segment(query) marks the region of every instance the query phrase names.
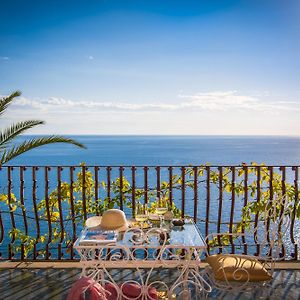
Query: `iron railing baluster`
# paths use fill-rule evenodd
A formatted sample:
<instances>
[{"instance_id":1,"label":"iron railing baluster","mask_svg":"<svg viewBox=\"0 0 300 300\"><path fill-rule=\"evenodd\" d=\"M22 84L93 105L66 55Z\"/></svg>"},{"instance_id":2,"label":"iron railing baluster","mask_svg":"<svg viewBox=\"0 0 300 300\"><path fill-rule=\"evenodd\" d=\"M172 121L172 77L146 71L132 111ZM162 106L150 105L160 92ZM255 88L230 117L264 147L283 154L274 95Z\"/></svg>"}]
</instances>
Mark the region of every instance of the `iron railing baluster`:
<instances>
[{"instance_id":1,"label":"iron railing baluster","mask_svg":"<svg viewBox=\"0 0 300 300\"><path fill-rule=\"evenodd\" d=\"M58 258L60 261L63 255L62 250L62 245L64 241L64 236L65 232L64 227L63 214L62 205L61 188L62 184L61 179L61 173L63 169L63 167L58 167L57 170L57 177L58 185L57 189L58 193L58 204L59 214L60 232L60 239L58 245Z\"/></svg>"},{"instance_id":2,"label":"iron railing baluster","mask_svg":"<svg viewBox=\"0 0 300 300\"><path fill-rule=\"evenodd\" d=\"M245 208L248 203L248 166L243 165L244 177L244 183L243 187L244 193L244 201L243 205ZM245 231L244 225L242 228L242 242L244 246L244 254L247 255L248 253L248 249L245 237L244 235Z\"/></svg>"},{"instance_id":3,"label":"iron railing baluster","mask_svg":"<svg viewBox=\"0 0 300 300\"><path fill-rule=\"evenodd\" d=\"M222 213L223 195L223 169L222 167L218 167L219 182L218 185L219 183L218 189L219 187L219 200L218 215L217 228L217 232L220 233L221 231ZM219 234L218 237L218 242L220 247L219 250L221 254L222 252L222 244L221 239Z\"/></svg>"},{"instance_id":4,"label":"iron railing baluster","mask_svg":"<svg viewBox=\"0 0 300 300\"><path fill-rule=\"evenodd\" d=\"M170 204L172 207L173 197L173 169L170 165L168 168L169 172L169 198Z\"/></svg>"},{"instance_id":5,"label":"iron railing baluster","mask_svg":"<svg viewBox=\"0 0 300 300\"><path fill-rule=\"evenodd\" d=\"M181 204L181 218L184 218L185 216L185 187L186 189L185 182L185 169L186 171L185 167L181 167L181 180L182 178L181 185L181 201L182 199Z\"/></svg>"},{"instance_id":6,"label":"iron railing baluster","mask_svg":"<svg viewBox=\"0 0 300 300\"><path fill-rule=\"evenodd\" d=\"M234 218L235 202L235 175L236 177L235 171L235 167L232 167L230 168L232 177L231 178L231 208L230 215L229 232L232 233L233 231ZM235 251L235 249L233 241L232 236L230 236L230 241L232 249L232 253L236 252Z\"/></svg>"},{"instance_id":7,"label":"iron railing baluster","mask_svg":"<svg viewBox=\"0 0 300 300\"><path fill-rule=\"evenodd\" d=\"M87 168L86 166L82 166L81 171L82 169L82 197L83 211L83 215L85 221L87 218L87 211L86 194L86 172Z\"/></svg>"},{"instance_id":8,"label":"iron railing baluster","mask_svg":"<svg viewBox=\"0 0 300 300\"><path fill-rule=\"evenodd\" d=\"M148 203L148 171L149 169L146 165L144 168L144 202L145 204Z\"/></svg>"},{"instance_id":9,"label":"iron railing baluster","mask_svg":"<svg viewBox=\"0 0 300 300\"><path fill-rule=\"evenodd\" d=\"M123 204L124 200L123 197L124 193L123 188L123 179L124 167L121 166L119 169L120 179L120 210L123 210Z\"/></svg>"},{"instance_id":10,"label":"iron railing baluster","mask_svg":"<svg viewBox=\"0 0 300 300\"><path fill-rule=\"evenodd\" d=\"M22 166L19 168L20 184L20 192L19 190L21 207L22 212L24 227L24 231L25 235L28 235L28 228L27 217L24 199L24 190L25 188L24 183L25 185L24 178L24 172L26 169L26 167ZM21 260L24 260L25 256L25 247L24 243L21 243Z\"/></svg>"},{"instance_id":11,"label":"iron railing baluster","mask_svg":"<svg viewBox=\"0 0 300 300\"><path fill-rule=\"evenodd\" d=\"M72 166L69 168L70 180L70 205L71 213L72 231L72 243L70 246L69 244L70 250L70 258L71 260L74 259L74 252L73 245L75 243L77 234L76 233L76 220L74 202L74 172L75 168L76 167Z\"/></svg>"},{"instance_id":12,"label":"iron railing baluster","mask_svg":"<svg viewBox=\"0 0 300 300\"><path fill-rule=\"evenodd\" d=\"M294 204L291 221L290 228L290 239L294 246L294 251L293 256L294 260L297 260L298 258L298 244L296 244L294 233L295 226L295 222L297 205L299 202L299 189L298 185L299 175L299 169L296 165L295 167L291 167L294 172L294 189L295 193L294 200Z\"/></svg>"},{"instance_id":13,"label":"iron railing baluster","mask_svg":"<svg viewBox=\"0 0 300 300\"><path fill-rule=\"evenodd\" d=\"M195 224L197 224L198 206L198 169L195 165L195 167L193 167L193 175L194 179L193 183L194 197L194 220Z\"/></svg>"},{"instance_id":14,"label":"iron railing baluster","mask_svg":"<svg viewBox=\"0 0 300 300\"><path fill-rule=\"evenodd\" d=\"M206 237L209 233L209 224L210 216L209 218L210 210L210 166L206 166L206 215L205 232Z\"/></svg>"},{"instance_id":15,"label":"iron railing baluster","mask_svg":"<svg viewBox=\"0 0 300 300\"><path fill-rule=\"evenodd\" d=\"M46 254L45 258L48 260L50 259L51 255L50 251L49 250L49 245L51 244L52 240L52 227L50 207L49 198L48 191L49 193L49 172L51 169L51 168L46 166L44 170L45 174L45 186L44 190L45 200L47 215L48 233L48 239L46 245Z\"/></svg>"},{"instance_id":16,"label":"iron railing baluster","mask_svg":"<svg viewBox=\"0 0 300 300\"><path fill-rule=\"evenodd\" d=\"M12 174L11 174L14 168L15 167L8 167L7 178L8 184L8 188L7 193L8 191L8 197L9 211L11 222L11 237L8 249L9 253L9 259L13 259L14 257L13 247L15 240L16 234L15 232L16 226L14 214L14 205L17 205L12 203Z\"/></svg>"},{"instance_id":17,"label":"iron railing baluster","mask_svg":"<svg viewBox=\"0 0 300 300\"><path fill-rule=\"evenodd\" d=\"M94 181L95 179L94 186L94 194L95 200L94 198L96 205L97 203L97 207L99 207L100 203L99 198L99 173L98 175L100 168L97 166L95 166L94 169ZM99 211L97 208L96 214L99 215Z\"/></svg>"},{"instance_id":18,"label":"iron railing baluster","mask_svg":"<svg viewBox=\"0 0 300 300\"><path fill-rule=\"evenodd\" d=\"M256 188L256 202L258 203L260 202L261 192L261 168L260 166L256 166L255 168L257 173ZM257 230L255 230L254 233L254 239L256 246L256 251L255 255L260 255L260 243L259 245ZM256 229L258 228L257 224L258 225L259 214L257 213L256 212L255 219L254 228Z\"/></svg>"},{"instance_id":19,"label":"iron railing baluster","mask_svg":"<svg viewBox=\"0 0 300 300\"><path fill-rule=\"evenodd\" d=\"M39 242L40 236L41 238L40 228L39 217L38 213L37 200L37 182L36 173L39 169L39 167L32 167L32 194L33 208L35 217L36 229L36 242L34 243L33 250L33 259L36 260L39 254L37 248Z\"/></svg>"},{"instance_id":20,"label":"iron railing baluster","mask_svg":"<svg viewBox=\"0 0 300 300\"><path fill-rule=\"evenodd\" d=\"M132 166L134 167L131 167L131 172L132 170L131 174L132 180L132 196L131 194L132 198L132 217L135 218L135 214L136 200L136 167Z\"/></svg>"}]
</instances>

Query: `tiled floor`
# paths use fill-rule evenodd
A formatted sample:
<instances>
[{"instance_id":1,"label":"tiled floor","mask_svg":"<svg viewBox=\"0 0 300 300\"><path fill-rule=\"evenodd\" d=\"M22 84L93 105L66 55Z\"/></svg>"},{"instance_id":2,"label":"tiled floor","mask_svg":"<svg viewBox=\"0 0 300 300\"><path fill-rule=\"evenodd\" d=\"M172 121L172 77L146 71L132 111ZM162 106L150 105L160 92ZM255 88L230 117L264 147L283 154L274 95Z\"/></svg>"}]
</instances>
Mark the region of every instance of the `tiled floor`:
<instances>
[{"instance_id":1,"label":"tiled floor","mask_svg":"<svg viewBox=\"0 0 300 300\"><path fill-rule=\"evenodd\" d=\"M80 274L79 269L2 269L0 272L0 300L23 300L27 299L34 300L43 300L50 299L55 300L66 299L69 290ZM226 299L230 300L237 299L241 300L245 299L293 299L300 300L300 270L284 270L280 271L276 271L272 288L270 291L270 297L265 297L260 298L256 292L249 294L221 294L216 289L209 295L209 299ZM167 270L164 272L159 272L155 275L166 282L176 276L176 272ZM121 282L133 275L127 271L123 270L114 270L114 278L118 278Z\"/></svg>"},{"instance_id":2,"label":"tiled floor","mask_svg":"<svg viewBox=\"0 0 300 300\"><path fill-rule=\"evenodd\" d=\"M258 288L258 289L250 293L235 293L237 294L229 293L220 293L220 291L215 290L210 294L209 299L236 300L245 300L265 299L284 300L282 299L291 300L300 300L300 270L283 270L275 272L271 287L263 290Z\"/></svg>"}]
</instances>

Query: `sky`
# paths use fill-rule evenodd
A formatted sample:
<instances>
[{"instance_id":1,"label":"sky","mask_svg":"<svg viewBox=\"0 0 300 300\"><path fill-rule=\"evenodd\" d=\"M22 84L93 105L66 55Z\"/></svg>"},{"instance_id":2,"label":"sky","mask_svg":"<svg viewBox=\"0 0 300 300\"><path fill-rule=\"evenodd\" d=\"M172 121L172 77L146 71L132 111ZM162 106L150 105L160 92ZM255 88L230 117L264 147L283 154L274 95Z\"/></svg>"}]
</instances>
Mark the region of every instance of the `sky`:
<instances>
[{"instance_id":1,"label":"sky","mask_svg":"<svg viewBox=\"0 0 300 300\"><path fill-rule=\"evenodd\" d=\"M300 0L199 0L195 1L157 0L94 0L84 1L54 0L48 1L18 0L6 1L0 0L0 95L4 96L18 89L23 93L0 119L0 126L27 119L43 119L47 124L27 133L34 134L130 134L215 135L300 135Z\"/></svg>"}]
</instances>

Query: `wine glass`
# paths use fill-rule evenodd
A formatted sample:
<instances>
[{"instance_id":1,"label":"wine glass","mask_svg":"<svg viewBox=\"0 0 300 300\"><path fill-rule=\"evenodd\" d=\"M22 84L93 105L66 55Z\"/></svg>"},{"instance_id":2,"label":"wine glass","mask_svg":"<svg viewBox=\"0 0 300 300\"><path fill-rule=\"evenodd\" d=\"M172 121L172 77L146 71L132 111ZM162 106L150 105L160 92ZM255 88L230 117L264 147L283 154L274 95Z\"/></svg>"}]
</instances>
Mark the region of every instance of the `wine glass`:
<instances>
[{"instance_id":1,"label":"wine glass","mask_svg":"<svg viewBox=\"0 0 300 300\"><path fill-rule=\"evenodd\" d=\"M146 227L146 223L145 223L149 218L149 211L148 204L142 204L138 202L135 207L135 218L137 222L141 223L141 227L142 229Z\"/></svg>"},{"instance_id":2,"label":"wine glass","mask_svg":"<svg viewBox=\"0 0 300 300\"><path fill-rule=\"evenodd\" d=\"M156 213L159 217L160 221L160 228L164 228L162 227L165 226L164 219L164 215L168 210L168 204L166 199L162 198L157 198L156 203Z\"/></svg>"}]
</instances>

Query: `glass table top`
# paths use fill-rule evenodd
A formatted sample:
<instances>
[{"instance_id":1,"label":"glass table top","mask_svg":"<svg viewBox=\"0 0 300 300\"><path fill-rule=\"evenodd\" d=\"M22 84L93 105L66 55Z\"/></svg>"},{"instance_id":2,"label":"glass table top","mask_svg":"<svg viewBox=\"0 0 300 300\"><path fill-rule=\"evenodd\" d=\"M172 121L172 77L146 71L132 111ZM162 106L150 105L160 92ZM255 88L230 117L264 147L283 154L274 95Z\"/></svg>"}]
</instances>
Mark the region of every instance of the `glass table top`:
<instances>
[{"instance_id":1,"label":"glass table top","mask_svg":"<svg viewBox=\"0 0 300 300\"><path fill-rule=\"evenodd\" d=\"M198 228L191 219L186 219L184 225L180 226L173 226L168 230L165 231L168 232L168 237L167 241L165 245L170 246L191 247L202 248L206 248L206 245L202 236ZM133 231L129 231L124 236L124 234L119 237L117 244L122 245L132 245L132 239ZM159 230L161 229L153 227L143 231L145 235L151 235L156 229ZM150 238L150 242L148 244L149 248L156 243L159 247L159 242L155 239ZM162 235L162 239L164 239L164 235ZM147 243L144 244L147 246Z\"/></svg>"},{"instance_id":2,"label":"glass table top","mask_svg":"<svg viewBox=\"0 0 300 300\"><path fill-rule=\"evenodd\" d=\"M161 235L161 239L157 238L157 234L161 230L158 228L152 227L146 230L141 230L137 228L131 228L124 233L119 233L117 240L114 244L116 247L121 246L136 247L134 246L145 247L158 247L164 245L170 247L184 247L186 248L191 247L201 249L205 249L206 245L202 236L199 230L195 224L192 219L186 219L184 225L180 226L173 226L167 230L168 234L168 237L165 243L163 245L164 238L164 234ZM107 246L106 243L102 244L92 245L94 244L87 245L83 245L81 242L83 237L86 233L88 229L86 227L78 239L75 243L75 248L80 248L99 247L103 248ZM137 240L132 241L134 234L137 234ZM140 234L142 238L139 237Z\"/></svg>"}]
</instances>

